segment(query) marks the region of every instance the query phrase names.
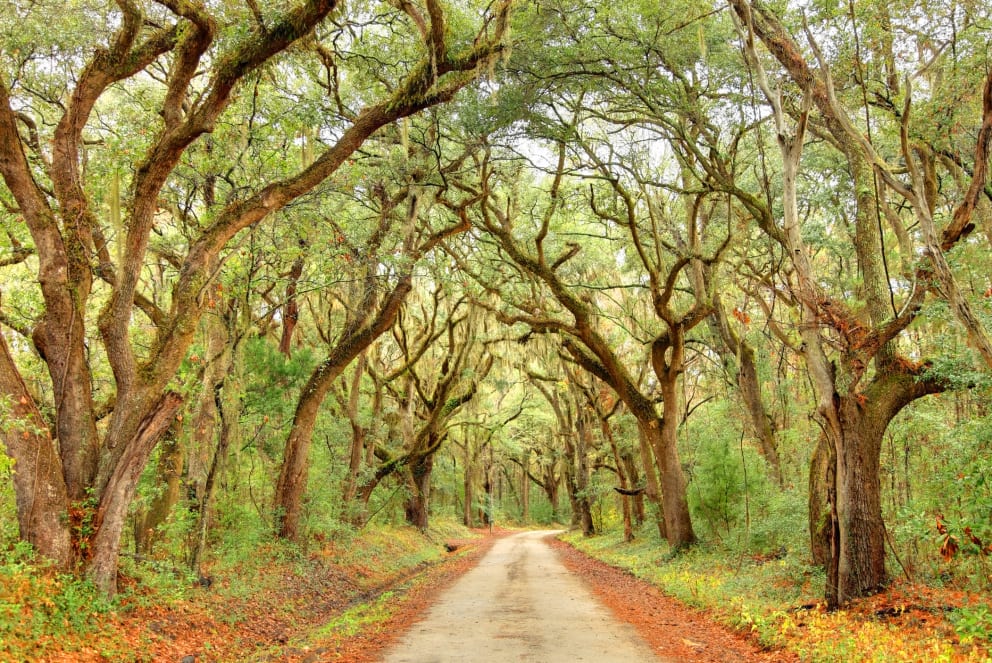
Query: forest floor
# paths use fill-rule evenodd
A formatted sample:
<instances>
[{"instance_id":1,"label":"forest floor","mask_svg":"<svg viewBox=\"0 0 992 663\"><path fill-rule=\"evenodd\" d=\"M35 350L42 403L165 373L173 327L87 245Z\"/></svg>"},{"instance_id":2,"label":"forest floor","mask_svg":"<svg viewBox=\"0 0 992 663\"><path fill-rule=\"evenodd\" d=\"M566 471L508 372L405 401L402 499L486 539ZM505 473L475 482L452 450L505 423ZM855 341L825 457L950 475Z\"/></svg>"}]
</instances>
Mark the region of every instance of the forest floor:
<instances>
[{"instance_id":1,"label":"forest floor","mask_svg":"<svg viewBox=\"0 0 992 663\"><path fill-rule=\"evenodd\" d=\"M29 566L9 563L0 570L0 661L74 662L139 661L178 663L289 661L295 663L370 663L381 660L386 649L422 618L433 601L480 560L499 539L511 532L456 529L434 531L427 537L406 527L361 533L344 544L326 540L309 551L259 548L244 558L213 566L210 587L169 586L162 573L157 587L145 580L124 582L125 598L113 607L99 606L63 577L28 572ZM713 562L649 560L652 542L618 543L607 536L584 539L573 534L565 538L571 542L548 541L563 561L622 621L633 625L652 648L665 659L691 662L864 661L990 661L986 641L962 639L960 616L971 616L977 633L989 613L981 597L924 587L901 585L833 614L799 596L791 601L775 598L766 610L751 602L762 590L741 586L747 573L734 574L734 587L719 586L730 574ZM769 591L786 582L774 574L797 575L784 560L755 561L751 575Z\"/></svg>"},{"instance_id":2,"label":"forest floor","mask_svg":"<svg viewBox=\"0 0 992 663\"><path fill-rule=\"evenodd\" d=\"M345 543L325 542L310 552L275 547L258 549L243 558L210 566L210 586L189 588L188 579L171 579L168 571L143 584L123 575L122 599L112 608L81 594L78 585L56 574L31 572L29 565L5 566L0 576L0 661L26 661L41 663L152 662L159 663L254 662L283 661L299 663L375 661L394 633L405 631L434 596L475 564L505 531L455 529L452 536L434 530L426 537L412 528L390 528L365 532Z\"/></svg>"}]
</instances>

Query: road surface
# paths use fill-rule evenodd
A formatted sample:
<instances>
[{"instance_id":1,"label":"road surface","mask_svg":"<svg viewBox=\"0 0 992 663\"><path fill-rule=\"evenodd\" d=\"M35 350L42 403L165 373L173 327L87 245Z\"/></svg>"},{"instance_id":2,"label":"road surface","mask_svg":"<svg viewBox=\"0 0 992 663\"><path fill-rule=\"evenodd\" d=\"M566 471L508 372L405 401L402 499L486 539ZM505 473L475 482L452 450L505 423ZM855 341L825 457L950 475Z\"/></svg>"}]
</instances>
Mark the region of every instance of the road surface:
<instances>
[{"instance_id":1,"label":"road surface","mask_svg":"<svg viewBox=\"0 0 992 663\"><path fill-rule=\"evenodd\" d=\"M594 663L634 663L660 661L632 626L617 620L607 608L600 604L587 588L560 563L555 552L541 540L556 532L539 531L523 533L499 540L479 564L442 595L425 617L385 653L382 663L502 663L526 661L545 663L572 663L583 661Z\"/></svg>"}]
</instances>

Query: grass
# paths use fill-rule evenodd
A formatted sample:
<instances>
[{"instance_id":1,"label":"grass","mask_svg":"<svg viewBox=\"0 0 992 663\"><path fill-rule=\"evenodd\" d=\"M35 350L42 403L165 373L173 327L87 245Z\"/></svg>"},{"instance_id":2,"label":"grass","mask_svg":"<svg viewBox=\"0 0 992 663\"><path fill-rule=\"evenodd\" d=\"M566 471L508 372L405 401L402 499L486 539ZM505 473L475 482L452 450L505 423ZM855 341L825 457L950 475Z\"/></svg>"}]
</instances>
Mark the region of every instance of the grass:
<instances>
[{"instance_id":1,"label":"grass","mask_svg":"<svg viewBox=\"0 0 992 663\"><path fill-rule=\"evenodd\" d=\"M872 662L990 662L988 634L992 631L992 616L984 609L989 598L918 585L896 584L885 593L852 604L848 609L829 612L822 607L823 573L796 554L753 556L725 547L711 545L699 546L672 557L666 544L646 530L634 542L624 543L618 531L586 539L574 531L562 537L570 544L596 558L623 569L659 587L665 593L702 610L728 626L751 633L763 646L793 651L804 661L819 662L847 661Z\"/></svg>"},{"instance_id":2,"label":"grass","mask_svg":"<svg viewBox=\"0 0 992 663\"><path fill-rule=\"evenodd\" d=\"M317 630L314 635L317 639L332 636L347 638L353 636L370 625L383 622L392 615L392 608L389 604L395 593L391 591L386 591L369 603L361 603L345 611Z\"/></svg>"}]
</instances>

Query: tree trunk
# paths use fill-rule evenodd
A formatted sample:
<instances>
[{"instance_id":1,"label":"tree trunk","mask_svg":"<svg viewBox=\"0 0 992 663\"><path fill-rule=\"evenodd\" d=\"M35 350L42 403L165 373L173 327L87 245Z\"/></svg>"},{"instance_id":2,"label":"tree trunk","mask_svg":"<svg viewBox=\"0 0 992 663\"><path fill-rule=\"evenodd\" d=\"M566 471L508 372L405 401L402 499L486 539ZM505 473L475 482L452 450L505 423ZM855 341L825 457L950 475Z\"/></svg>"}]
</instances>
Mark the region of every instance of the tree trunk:
<instances>
[{"instance_id":1,"label":"tree trunk","mask_svg":"<svg viewBox=\"0 0 992 663\"><path fill-rule=\"evenodd\" d=\"M418 458L410 464L410 482L411 493L405 504L405 514L407 522L421 530L427 530L429 523L430 486L433 467L434 454L433 453Z\"/></svg>"},{"instance_id":2,"label":"tree trunk","mask_svg":"<svg viewBox=\"0 0 992 663\"><path fill-rule=\"evenodd\" d=\"M299 280L302 275L304 264L304 258L302 253L294 262L289 273L289 280L285 293L286 300L284 305L283 324L279 347L279 352L284 354L287 358L291 357L291 345L293 334L299 318L299 306L296 296L296 292ZM302 238L299 242L301 251L306 249L306 242Z\"/></svg>"},{"instance_id":3,"label":"tree trunk","mask_svg":"<svg viewBox=\"0 0 992 663\"><path fill-rule=\"evenodd\" d=\"M235 367L234 351L228 348L229 340L232 345L237 345L242 337L241 333L228 329L228 325L233 324L233 305L228 301L228 318L210 315L204 318L203 329L206 336L206 356L202 359L207 363L200 386L199 399L189 437L187 464L187 478L195 485L197 495L202 495L205 480L209 470L216 432L218 409L215 390Z\"/></svg>"},{"instance_id":4,"label":"tree trunk","mask_svg":"<svg viewBox=\"0 0 992 663\"><path fill-rule=\"evenodd\" d=\"M629 486L634 487L639 486L640 480L636 463L632 455L623 451L622 458L622 462L626 470L626 474L629 478ZM643 491L632 497L633 505L633 516L635 526L640 527L646 519L644 497Z\"/></svg>"},{"instance_id":5,"label":"tree trunk","mask_svg":"<svg viewBox=\"0 0 992 663\"><path fill-rule=\"evenodd\" d=\"M879 470L881 443L888 421L878 421L868 417L856 398L843 397L839 399L838 411L841 424L840 435L833 439L833 454L822 452L816 470L828 479L833 474L833 486L825 482L826 494L816 496L822 507L821 525L814 530L818 540L814 547L828 551L826 598L829 606L840 606L850 599L880 591L888 580L885 564L885 527L882 515Z\"/></svg>"},{"instance_id":6,"label":"tree trunk","mask_svg":"<svg viewBox=\"0 0 992 663\"><path fill-rule=\"evenodd\" d=\"M15 462L13 477L20 537L31 544L40 554L54 563L57 568L67 570L72 566L73 556L66 507L68 501L60 458L56 453L49 429L31 397L11 357L4 337L0 333L0 395L9 398L11 405L10 413L4 412L5 425L1 430L6 452Z\"/></svg>"},{"instance_id":7,"label":"tree trunk","mask_svg":"<svg viewBox=\"0 0 992 663\"><path fill-rule=\"evenodd\" d=\"M360 356L355 368L349 391L349 399L347 405L347 415L351 424L352 434L351 446L349 456L349 464L344 486L342 492L342 500L345 510L350 509L354 500L359 475L365 450L367 431L361 424L359 420L358 406L360 398L361 379L366 367L366 359L364 351Z\"/></svg>"},{"instance_id":8,"label":"tree trunk","mask_svg":"<svg viewBox=\"0 0 992 663\"><path fill-rule=\"evenodd\" d=\"M816 451L810 479L810 523L814 555L826 556L827 585L825 594L829 607L838 607L850 599L874 593L884 586L888 579L885 566L885 526L881 509L880 453L887 426L903 407L922 396L942 391L947 385L921 376L896 364L888 367L874 378L862 393L835 397L837 426L827 426L825 438Z\"/></svg>"},{"instance_id":9,"label":"tree trunk","mask_svg":"<svg viewBox=\"0 0 992 663\"><path fill-rule=\"evenodd\" d=\"M308 383L298 403L293 422L286 444L280 472L274 495L279 536L291 540L298 540L302 505L308 477L309 452L318 412L329 387L330 379L325 389L314 388ZM344 370L344 366L324 370L336 370L337 375Z\"/></svg>"},{"instance_id":10,"label":"tree trunk","mask_svg":"<svg viewBox=\"0 0 992 663\"><path fill-rule=\"evenodd\" d=\"M87 573L98 587L109 595L116 594L117 567L122 535L128 508L133 499L142 472L154 447L171 425L182 403L182 398L174 392L167 392L157 402L143 421L134 439L128 443L110 478L99 505L94 522L95 532L92 541L92 556L87 566Z\"/></svg>"},{"instance_id":11,"label":"tree trunk","mask_svg":"<svg viewBox=\"0 0 992 663\"><path fill-rule=\"evenodd\" d=\"M836 502L836 451L833 443L825 433L819 436L810 464L808 507L812 557L815 564L822 566L826 569L832 558L836 556L832 552L833 544L837 541L836 526L836 512L834 506Z\"/></svg>"},{"instance_id":12,"label":"tree trunk","mask_svg":"<svg viewBox=\"0 0 992 663\"><path fill-rule=\"evenodd\" d=\"M655 466L652 435L656 437L658 433L658 418L652 413L649 419L645 420L638 419L639 445L642 464L645 473L646 487L646 493L651 511L661 538L668 540L667 523L665 516L661 492Z\"/></svg>"},{"instance_id":13,"label":"tree trunk","mask_svg":"<svg viewBox=\"0 0 992 663\"><path fill-rule=\"evenodd\" d=\"M543 475L543 481L538 483L544 491L551 507L552 513L552 522L558 522L559 518L558 498L559 486L558 479L554 474L553 468L545 471Z\"/></svg>"},{"instance_id":14,"label":"tree trunk","mask_svg":"<svg viewBox=\"0 0 992 663\"><path fill-rule=\"evenodd\" d=\"M594 536L595 532L594 522L591 511L591 504L589 494L589 474L588 451L592 443L592 428L589 413L581 409L576 415L577 431L575 456L577 499L580 511L580 516L579 520L584 536Z\"/></svg>"},{"instance_id":15,"label":"tree trunk","mask_svg":"<svg viewBox=\"0 0 992 663\"><path fill-rule=\"evenodd\" d=\"M209 524L210 509L216 490L216 484L217 478L226 459L232 438L232 433L241 412L228 413L226 409L223 394L226 381L221 381L214 388L215 411L220 415L219 437L206 476L198 507L196 536L190 558L190 569L201 575L201 563L202 555L205 549Z\"/></svg>"},{"instance_id":16,"label":"tree trunk","mask_svg":"<svg viewBox=\"0 0 992 663\"><path fill-rule=\"evenodd\" d=\"M780 488L784 488L784 483L773 418L767 412L761 393L753 349L741 340L740 351L737 356L739 364L736 376L739 389L747 411L754 434L758 441L760 450L774 481Z\"/></svg>"},{"instance_id":17,"label":"tree trunk","mask_svg":"<svg viewBox=\"0 0 992 663\"><path fill-rule=\"evenodd\" d=\"M708 320L711 332L717 339L716 349L722 357L725 366L736 383L748 416L749 423L772 478L780 488L784 487L774 421L765 406L756 364L754 350L746 340L732 328L730 320L718 294L712 296L713 304L713 313ZM695 263L690 273L693 280L693 287L698 294L710 290L712 279L712 267Z\"/></svg>"},{"instance_id":18,"label":"tree trunk","mask_svg":"<svg viewBox=\"0 0 992 663\"><path fill-rule=\"evenodd\" d=\"M576 528L582 524L582 507L578 498L576 459L576 452L575 445L571 440L571 433L562 431L561 435L565 450L565 460L563 477L570 508L570 528Z\"/></svg>"},{"instance_id":19,"label":"tree trunk","mask_svg":"<svg viewBox=\"0 0 992 663\"><path fill-rule=\"evenodd\" d=\"M487 463L482 473L483 477L483 492L485 496L485 502L479 506L480 520L484 526L492 526L492 516L491 511L494 499L492 481L491 479L492 471Z\"/></svg>"},{"instance_id":20,"label":"tree trunk","mask_svg":"<svg viewBox=\"0 0 992 663\"><path fill-rule=\"evenodd\" d=\"M856 399L844 399L841 403L841 422L846 424L844 437L838 446L836 475L839 542L839 554L836 585L839 605L849 598L879 591L888 580L885 564L885 524L882 516L879 468L882 440L888 421L882 422L866 418ZM828 580L834 574L831 566Z\"/></svg>"},{"instance_id":21,"label":"tree trunk","mask_svg":"<svg viewBox=\"0 0 992 663\"><path fill-rule=\"evenodd\" d=\"M696 540L692 526L687 497L685 479L678 455L676 443L677 424L673 417L664 417L659 422L657 418L642 425L643 433L650 442L659 466L662 485L666 488L661 500L664 516L666 538L673 550L678 550L694 544Z\"/></svg>"},{"instance_id":22,"label":"tree trunk","mask_svg":"<svg viewBox=\"0 0 992 663\"><path fill-rule=\"evenodd\" d=\"M652 365L659 384L662 398L663 416L647 423L647 435L652 444L661 474L661 483L664 488L663 500L665 516L667 539L673 550L679 550L695 543L696 539L692 526L686 491L686 482L678 454L677 433L682 413L678 389L679 378L685 367L685 334L691 326L683 320L676 323L667 320L668 331L657 337L652 346L651 357Z\"/></svg>"},{"instance_id":23,"label":"tree trunk","mask_svg":"<svg viewBox=\"0 0 992 663\"><path fill-rule=\"evenodd\" d=\"M466 464L463 473L464 503L463 508L463 524L467 527L473 527L474 523L473 512L474 514L473 503L474 499L473 490L473 468L468 462L468 452L466 449Z\"/></svg>"}]
</instances>

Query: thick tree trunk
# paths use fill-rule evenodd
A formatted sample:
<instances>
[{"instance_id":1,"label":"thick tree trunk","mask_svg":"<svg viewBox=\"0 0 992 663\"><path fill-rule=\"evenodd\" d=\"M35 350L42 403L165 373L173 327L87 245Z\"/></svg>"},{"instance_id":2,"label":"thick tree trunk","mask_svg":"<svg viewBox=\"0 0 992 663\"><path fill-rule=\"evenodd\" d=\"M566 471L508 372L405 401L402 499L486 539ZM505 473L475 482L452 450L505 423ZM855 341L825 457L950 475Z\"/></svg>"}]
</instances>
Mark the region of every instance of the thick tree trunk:
<instances>
[{"instance_id":1,"label":"thick tree trunk","mask_svg":"<svg viewBox=\"0 0 992 663\"><path fill-rule=\"evenodd\" d=\"M810 521L814 558L825 558L827 575L826 598L829 606L840 606L850 599L876 592L888 581L885 564L885 529L881 507L881 489L878 469L882 439L888 421L875 420L854 397L839 397L838 412L841 424L840 435L818 446L811 469L811 478Z\"/></svg>"},{"instance_id":2,"label":"thick tree trunk","mask_svg":"<svg viewBox=\"0 0 992 663\"><path fill-rule=\"evenodd\" d=\"M836 454L836 479L839 558L837 564L835 585L831 580L835 573L832 565L828 569L828 603L832 603L830 593L836 586L838 606L851 598L879 591L888 580L885 564L885 524L882 516L879 468L882 439L889 420L879 421L866 413L855 397L841 399L840 410L843 435L842 440L835 440Z\"/></svg>"},{"instance_id":3,"label":"thick tree trunk","mask_svg":"<svg viewBox=\"0 0 992 663\"><path fill-rule=\"evenodd\" d=\"M696 539L692 526L687 497L685 478L678 455L676 443L676 424L672 417L659 419L647 422L640 422L643 434L650 442L659 466L664 493L661 500L664 516L666 539L675 551L694 544Z\"/></svg>"},{"instance_id":4,"label":"thick tree trunk","mask_svg":"<svg viewBox=\"0 0 992 663\"><path fill-rule=\"evenodd\" d=\"M651 359L653 368L658 381L662 397L663 416L653 421L645 419L647 436L651 442L660 471L661 484L664 488L663 503L664 507L667 539L673 550L679 550L696 543L688 506L686 482L678 454L677 433L682 414L681 403L677 387L685 365L685 334L692 326L683 320L676 323L667 320L668 331L656 338L652 346ZM643 407L640 412L642 417L647 409Z\"/></svg>"},{"instance_id":5,"label":"thick tree trunk","mask_svg":"<svg viewBox=\"0 0 992 663\"><path fill-rule=\"evenodd\" d=\"M13 478L20 537L31 544L42 555L53 562L60 569L67 570L72 566L73 556L66 507L68 502L61 464L48 428L41 414L35 405L11 357L4 337L0 333L0 394L10 400L11 410L3 413L6 421L2 431L6 452L15 462Z\"/></svg>"},{"instance_id":6,"label":"thick tree trunk","mask_svg":"<svg viewBox=\"0 0 992 663\"><path fill-rule=\"evenodd\" d=\"M308 476L309 453L313 431L319 410L332 380L328 380L325 387L313 387L308 383L298 403L291 429L285 445L285 450L280 473L275 490L274 499L279 536L291 540L298 540L301 514ZM330 367L321 366L326 370L339 374L346 366Z\"/></svg>"},{"instance_id":7,"label":"thick tree trunk","mask_svg":"<svg viewBox=\"0 0 992 663\"><path fill-rule=\"evenodd\" d=\"M424 457L419 458L410 464L410 487L411 493L405 504L405 514L407 523L421 530L426 530L429 525L430 490L434 456L432 452Z\"/></svg>"},{"instance_id":8,"label":"thick tree trunk","mask_svg":"<svg viewBox=\"0 0 992 663\"><path fill-rule=\"evenodd\" d=\"M49 353L46 357L54 394L58 395L55 402L56 418L56 430L67 492L70 499L78 502L86 499L98 473L100 446L93 413L91 382L86 362L84 345L83 314L74 309L68 318L56 320L50 315L35 331L35 341ZM58 331L41 331L53 326L60 327ZM62 338L62 334L68 334L69 338Z\"/></svg>"},{"instance_id":9,"label":"thick tree trunk","mask_svg":"<svg viewBox=\"0 0 992 663\"><path fill-rule=\"evenodd\" d=\"M92 556L87 565L87 573L98 587L110 595L116 594L117 567L123 529L128 509L134 497L138 481L154 447L171 425L182 403L182 398L174 392L168 392L157 401L143 421L135 437L129 443L111 475L99 505L94 523L95 531L91 544Z\"/></svg>"},{"instance_id":10,"label":"thick tree trunk","mask_svg":"<svg viewBox=\"0 0 992 663\"><path fill-rule=\"evenodd\" d=\"M885 431L900 410L915 399L945 389L945 384L918 376L893 364L875 377L862 393L835 397L837 426L829 426L815 454L810 477L810 523L814 559L824 559L827 573L826 599L829 607L841 606L848 600L878 591L888 580L885 565L885 526L881 509L880 453Z\"/></svg>"}]
</instances>

